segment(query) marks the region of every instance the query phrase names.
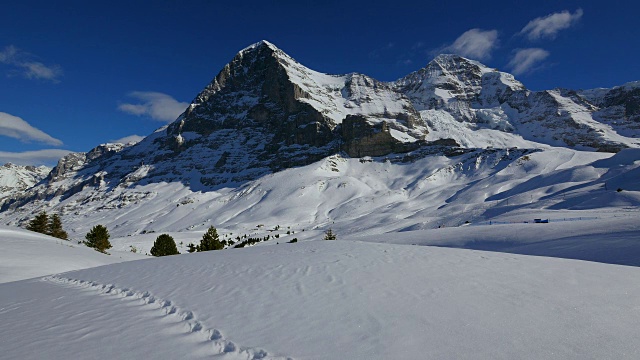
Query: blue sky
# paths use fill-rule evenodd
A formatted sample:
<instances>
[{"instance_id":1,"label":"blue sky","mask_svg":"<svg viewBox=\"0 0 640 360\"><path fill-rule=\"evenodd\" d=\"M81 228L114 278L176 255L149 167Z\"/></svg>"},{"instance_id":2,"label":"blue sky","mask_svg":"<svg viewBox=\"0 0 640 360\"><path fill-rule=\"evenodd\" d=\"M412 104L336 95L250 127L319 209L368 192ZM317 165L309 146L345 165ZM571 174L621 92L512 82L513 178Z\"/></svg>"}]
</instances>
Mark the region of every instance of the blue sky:
<instances>
[{"instance_id":1,"label":"blue sky","mask_svg":"<svg viewBox=\"0 0 640 360\"><path fill-rule=\"evenodd\" d=\"M39 164L54 165L59 157L70 151L87 151L99 144L134 136L145 136L174 119L195 96L239 50L262 39L268 40L308 67L322 72L335 74L359 72L384 81L394 80L422 67L440 52L456 53L512 73L530 89L611 87L640 79L640 42L635 34L640 6L631 1L549 1L527 2L499 1L340 1L328 0L315 2L285 1L128 1L91 2L83 1L24 1L2 4L0 15L0 163Z\"/></svg>"}]
</instances>

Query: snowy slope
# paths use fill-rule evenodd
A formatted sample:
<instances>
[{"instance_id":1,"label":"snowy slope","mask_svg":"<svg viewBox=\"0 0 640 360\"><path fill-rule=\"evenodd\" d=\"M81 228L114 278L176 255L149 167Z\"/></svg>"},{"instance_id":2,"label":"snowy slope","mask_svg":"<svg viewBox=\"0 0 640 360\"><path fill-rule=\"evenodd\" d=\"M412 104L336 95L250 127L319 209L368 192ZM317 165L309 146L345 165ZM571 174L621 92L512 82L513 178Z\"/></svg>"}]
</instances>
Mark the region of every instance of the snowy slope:
<instances>
[{"instance_id":1,"label":"snowy slope","mask_svg":"<svg viewBox=\"0 0 640 360\"><path fill-rule=\"evenodd\" d=\"M125 261L144 258L144 256L131 253L110 251L111 255L106 255L71 241L61 240L44 235L16 228L0 227L0 283L9 282L63 272L93 267Z\"/></svg>"},{"instance_id":2,"label":"snowy slope","mask_svg":"<svg viewBox=\"0 0 640 360\"><path fill-rule=\"evenodd\" d=\"M3 199L12 196L33 186L46 177L51 170L52 169L45 166L33 167L35 166L22 166L8 163L0 167L0 203L2 203Z\"/></svg>"},{"instance_id":3,"label":"snowy slope","mask_svg":"<svg viewBox=\"0 0 640 360\"><path fill-rule=\"evenodd\" d=\"M315 241L204 253L124 263L37 279L0 285L0 344L3 358L48 359L156 358L160 359L220 357L226 359L528 359L554 358L565 359L603 358L632 359L640 357L640 344L636 341L640 317L637 311L640 294L639 268L568 260L455 249L340 241Z\"/></svg>"},{"instance_id":4,"label":"snowy slope","mask_svg":"<svg viewBox=\"0 0 640 360\"><path fill-rule=\"evenodd\" d=\"M218 227L223 234L267 236L276 234L266 230L281 225L280 235L285 235L287 227L299 234L304 230L324 230L330 227L342 234L373 234L405 230L432 229L444 225L448 227L507 218L520 214L522 220L544 217L607 217L625 213L635 214L640 203L640 189L637 181L640 168L640 155L636 149L625 150L615 155L604 153L582 152L561 148L539 151L516 149L486 149L450 157L439 155L418 156L415 160L404 156L384 158L357 159L332 157L307 166L289 169L232 187L203 192L178 183L162 183L110 188L107 184L66 197L59 196L47 202L38 201L22 207L20 211L3 213L3 223L18 224L31 218L28 214L44 210L61 213L65 227L73 239L81 240L93 225L102 224L108 227L114 238L115 249L128 250L130 245L134 245L148 253L155 236L168 231L185 244L198 238L211 225ZM143 238L133 238L146 233Z\"/></svg>"}]
</instances>

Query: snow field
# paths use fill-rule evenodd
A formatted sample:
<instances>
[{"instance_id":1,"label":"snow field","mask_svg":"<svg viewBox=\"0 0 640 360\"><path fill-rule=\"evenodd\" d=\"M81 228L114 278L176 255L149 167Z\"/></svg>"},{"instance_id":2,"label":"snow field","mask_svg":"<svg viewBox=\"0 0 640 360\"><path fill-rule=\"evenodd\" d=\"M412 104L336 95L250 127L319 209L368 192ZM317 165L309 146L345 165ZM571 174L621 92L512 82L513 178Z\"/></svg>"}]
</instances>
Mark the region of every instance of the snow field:
<instances>
[{"instance_id":1,"label":"snow field","mask_svg":"<svg viewBox=\"0 0 640 360\"><path fill-rule=\"evenodd\" d=\"M125 252L121 253L115 252L111 255L106 255L89 248L74 241L61 240L44 235L20 229L5 227L0 227L0 283L14 281L62 272L81 269L137 259L146 258L142 255Z\"/></svg>"},{"instance_id":2,"label":"snow field","mask_svg":"<svg viewBox=\"0 0 640 360\"><path fill-rule=\"evenodd\" d=\"M225 349L217 343L232 342L237 350L224 355L233 358L287 357L295 359L374 359L407 358L481 359L600 358L632 359L640 356L640 345L635 341L640 320L638 313L640 286L639 268L570 260L465 250L336 240L316 241L166 257L82 270L45 279L0 284L2 298L0 318L12 327L2 327L0 343L6 355L23 358L51 344L51 359L73 357L131 357L146 351L158 358L203 358Z\"/></svg>"}]
</instances>

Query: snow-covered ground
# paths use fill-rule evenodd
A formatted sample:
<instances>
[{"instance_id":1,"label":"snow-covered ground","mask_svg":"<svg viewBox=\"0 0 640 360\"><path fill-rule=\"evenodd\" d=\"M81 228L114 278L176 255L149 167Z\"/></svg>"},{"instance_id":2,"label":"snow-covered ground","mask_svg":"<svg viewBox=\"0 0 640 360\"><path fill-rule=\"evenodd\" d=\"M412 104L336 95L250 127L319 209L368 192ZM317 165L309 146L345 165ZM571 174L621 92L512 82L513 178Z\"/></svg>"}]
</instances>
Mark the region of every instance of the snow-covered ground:
<instances>
[{"instance_id":1,"label":"snow-covered ground","mask_svg":"<svg viewBox=\"0 0 640 360\"><path fill-rule=\"evenodd\" d=\"M294 244L266 242L263 246L126 262L36 279L0 284L0 357L8 359L200 358L249 359L273 358L312 359L577 359L637 359L640 355L637 331L640 325L640 268L591 262L460 249L364 242L344 238L336 241L304 241ZM428 233L415 231L411 241L428 244ZM397 234L389 234L376 240L394 243ZM637 231L620 240L637 242ZM485 226L498 236L500 226Z\"/></svg>"},{"instance_id":2,"label":"snow-covered ground","mask_svg":"<svg viewBox=\"0 0 640 360\"><path fill-rule=\"evenodd\" d=\"M472 249L584 260L623 265L640 266L640 212L608 217L583 216L578 212L558 212L550 219L550 223L534 223L531 219L530 214L503 218L502 222L486 222L478 225L411 231L389 234L371 235L352 238L356 240L411 245L424 245ZM590 216L597 214L589 212Z\"/></svg>"},{"instance_id":3,"label":"snow-covered ground","mask_svg":"<svg viewBox=\"0 0 640 360\"><path fill-rule=\"evenodd\" d=\"M125 261L143 258L143 255L126 252L119 252L109 251L112 255L106 255L72 241L62 240L25 230L0 226L0 283L15 281L56 273L93 267Z\"/></svg>"}]
</instances>

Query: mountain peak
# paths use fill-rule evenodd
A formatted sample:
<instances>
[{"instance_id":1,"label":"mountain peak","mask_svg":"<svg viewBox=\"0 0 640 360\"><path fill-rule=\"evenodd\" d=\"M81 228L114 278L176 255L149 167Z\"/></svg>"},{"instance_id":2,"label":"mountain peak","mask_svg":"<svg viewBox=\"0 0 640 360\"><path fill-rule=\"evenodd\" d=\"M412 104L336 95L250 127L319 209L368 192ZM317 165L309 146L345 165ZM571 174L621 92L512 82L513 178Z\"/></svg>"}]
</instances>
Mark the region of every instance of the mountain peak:
<instances>
[{"instance_id":1,"label":"mountain peak","mask_svg":"<svg viewBox=\"0 0 640 360\"><path fill-rule=\"evenodd\" d=\"M478 61L466 58L456 54L440 54L433 59L427 66L434 64L436 64L443 68L447 69L458 68L462 66L474 65L480 69L484 73L495 69L490 68Z\"/></svg>"},{"instance_id":2,"label":"mountain peak","mask_svg":"<svg viewBox=\"0 0 640 360\"><path fill-rule=\"evenodd\" d=\"M468 59L456 54L446 53L445 53L437 55L434 59L434 60L443 61L465 61L463 60L469 61L469 59Z\"/></svg>"},{"instance_id":3,"label":"mountain peak","mask_svg":"<svg viewBox=\"0 0 640 360\"><path fill-rule=\"evenodd\" d=\"M248 46L240 51L239 53L243 54L252 52L256 50L267 48L276 51L280 50L280 49L270 42L266 40L262 40L260 41L255 43Z\"/></svg>"}]
</instances>

